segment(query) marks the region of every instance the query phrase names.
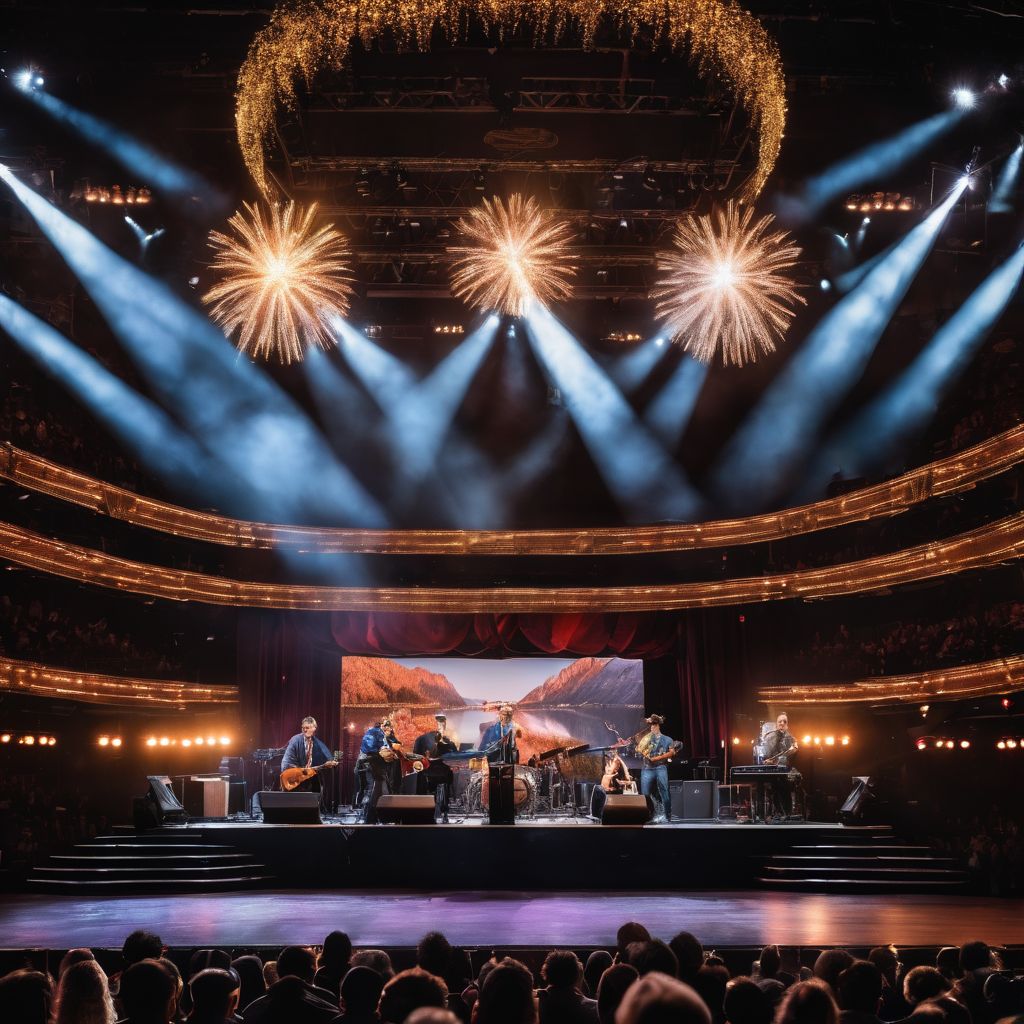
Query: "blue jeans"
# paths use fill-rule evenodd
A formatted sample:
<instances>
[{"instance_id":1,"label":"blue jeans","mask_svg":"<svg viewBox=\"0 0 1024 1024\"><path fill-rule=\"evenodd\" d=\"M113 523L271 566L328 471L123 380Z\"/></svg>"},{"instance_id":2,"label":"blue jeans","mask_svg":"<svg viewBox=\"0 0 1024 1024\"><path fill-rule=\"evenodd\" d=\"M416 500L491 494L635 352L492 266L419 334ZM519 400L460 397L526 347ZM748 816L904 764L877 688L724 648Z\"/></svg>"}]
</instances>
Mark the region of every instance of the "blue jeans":
<instances>
[{"instance_id":1,"label":"blue jeans","mask_svg":"<svg viewBox=\"0 0 1024 1024\"><path fill-rule=\"evenodd\" d=\"M641 793L645 796L652 796L656 803L654 813L656 817L663 815L667 818L671 819L671 809L668 780L668 768L664 764L650 768L644 768L641 772ZM656 805L660 802L660 808Z\"/></svg>"}]
</instances>

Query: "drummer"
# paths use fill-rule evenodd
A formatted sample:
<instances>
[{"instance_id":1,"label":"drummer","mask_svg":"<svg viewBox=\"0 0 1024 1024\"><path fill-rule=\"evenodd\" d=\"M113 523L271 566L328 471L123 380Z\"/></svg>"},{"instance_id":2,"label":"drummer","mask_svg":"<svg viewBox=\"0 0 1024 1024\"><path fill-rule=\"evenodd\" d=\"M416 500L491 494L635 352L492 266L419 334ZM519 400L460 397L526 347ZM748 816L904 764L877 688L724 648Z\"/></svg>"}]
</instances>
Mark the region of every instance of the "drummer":
<instances>
[{"instance_id":1,"label":"drummer","mask_svg":"<svg viewBox=\"0 0 1024 1024\"><path fill-rule=\"evenodd\" d=\"M488 762L492 764L518 764L520 757L517 741L523 737L523 730L513 719L513 707L506 703L500 707L497 721L491 724L483 734L480 747L485 751Z\"/></svg>"}]
</instances>

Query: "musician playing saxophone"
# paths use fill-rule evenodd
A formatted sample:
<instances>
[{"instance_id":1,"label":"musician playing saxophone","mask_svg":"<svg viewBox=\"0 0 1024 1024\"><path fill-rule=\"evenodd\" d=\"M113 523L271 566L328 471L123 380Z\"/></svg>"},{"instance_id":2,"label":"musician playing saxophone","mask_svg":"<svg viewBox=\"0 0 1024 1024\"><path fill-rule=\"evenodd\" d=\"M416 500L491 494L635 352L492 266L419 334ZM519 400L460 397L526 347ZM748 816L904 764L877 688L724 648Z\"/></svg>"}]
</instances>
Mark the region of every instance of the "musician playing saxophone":
<instances>
[{"instance_id":1,"label":"musician playing saxophone","mask_svg":"<svg viewBox=\"0 0 1024 1024\"><path fill-rule=\"evenodd\" d=\"M671 820L671 806L669 792L667 763L668 757L682 745L661 732L661 727L665 720L662 715L653 714L644 720L651 728L636 744L636 753L644 759L641 774L641 793L645 796L651 796L655 804L655 811L652 820L653 825Z\"/></svg>"}]
</instances>

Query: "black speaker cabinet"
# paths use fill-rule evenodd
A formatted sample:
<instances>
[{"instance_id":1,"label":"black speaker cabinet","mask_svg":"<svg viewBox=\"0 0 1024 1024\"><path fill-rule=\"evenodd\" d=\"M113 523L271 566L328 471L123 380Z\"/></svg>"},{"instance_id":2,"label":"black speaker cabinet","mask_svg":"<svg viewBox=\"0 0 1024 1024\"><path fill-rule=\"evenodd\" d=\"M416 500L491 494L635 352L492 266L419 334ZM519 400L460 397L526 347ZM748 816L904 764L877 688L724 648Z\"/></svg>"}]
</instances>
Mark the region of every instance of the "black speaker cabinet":
<instances>
[{"instance_id":1,"label":"black speaker cabinet","mask_svg":"<svg viewBox=\"0 0 1024 1024\"><path fill-rule=\"evenodd\" d=\"M263 815L264 824L321 824L319 804L321 794L306 792L283 792L261 791L257 796Z\"/></svg>"},{"instance_id":2,"label":"black speaker cabinet","mask_svg":"<svg viewBox=\"0 0 1024 1024\"><path fill-rule=\"evenodd\" d=\"M602 825L642 825L649 821L651 813L647 798L641 795L609 794L606 799L600 821Z\"/></svg>"},{"instance_id":3,"label":"black speaker cabinet","mask_svg":"<svg viewBox=\"0 0 1024 1024\"><path fill-rule=\"evenodd\" d=\"M434 825L435 803L433 795L413 795L385 794L380 797L377 806L377 814L379 822L411 825Z\"/></svg>"},{"instance_id":4,"label":"black speaker cabinet","mask_svg":"<svg viewBox=\"0 0 1024 1024\"><path fill-rule=\"evenodd\" d=\"M717 819L718 809L718 783L713 780L670 781L670 794L673 820L707 821Z\"/></svg>"},{"instance_id":5,"label":"black speaker cabinet","mask_svg":"<svg viewBox=\"0 0 1024 1024\"><path fill-rule=\"evenodd\" d=\"M489 825L513 825L515 820L515 809L514 805L515 785L514 765L491 765L489 769L489 791L488 795Z\"/></svg>"},{"instance_id":6,"label":"black speaker cabinet","mask_svg":"<svg viewBox=\"0 0 1024 1024\"><path fill-rule=\"evenodd\" d=\"M149 787L148 798L155 809L155 813L160 823L171 822L180 822L186 820L186 814L185 810L172 789L171 781L168 776L147 776Z\"/></svg>"}]
</instances>

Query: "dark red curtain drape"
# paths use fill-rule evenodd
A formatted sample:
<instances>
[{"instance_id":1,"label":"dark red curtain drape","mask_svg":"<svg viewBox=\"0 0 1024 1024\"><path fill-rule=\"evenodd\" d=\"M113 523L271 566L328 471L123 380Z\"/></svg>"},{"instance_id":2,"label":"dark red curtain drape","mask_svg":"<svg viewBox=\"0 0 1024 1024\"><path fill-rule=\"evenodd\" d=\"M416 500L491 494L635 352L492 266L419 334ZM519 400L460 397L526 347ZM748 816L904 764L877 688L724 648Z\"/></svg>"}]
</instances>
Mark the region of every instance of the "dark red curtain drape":
<instances>
[{"instance_id":1,"label":"dark red curtain drape","mask_svg":"<svg viewBox=\"0 0 1024 1024\"><path fill-rule=\"evenodd\" d=\"M743 654L734 609L711 609L680 613L652 613L473 615L376 613L300 613L248 609L240 614L238 664L243 720L252 746L279 746L297 730L302 716L312 713L321 724L320 736L333 748L339 731L341 658L344 654L393 657L452 656L499 657L553 655L575 657L607 655L644 660L647 709L668 715L671 735L683 739L690 757L717 757L728 728L728 693L743 682Z\"/></svg>"}]
</instances>

